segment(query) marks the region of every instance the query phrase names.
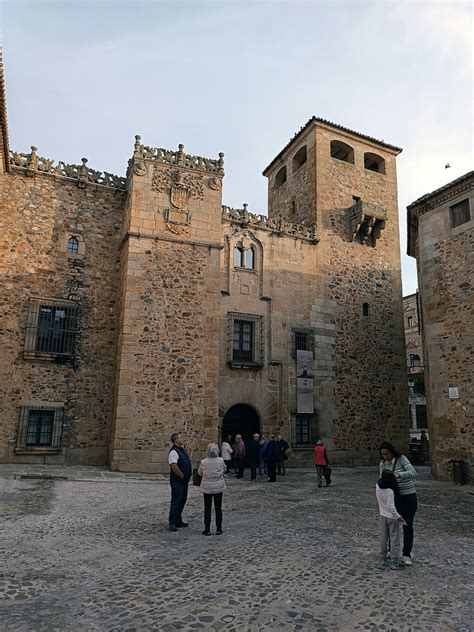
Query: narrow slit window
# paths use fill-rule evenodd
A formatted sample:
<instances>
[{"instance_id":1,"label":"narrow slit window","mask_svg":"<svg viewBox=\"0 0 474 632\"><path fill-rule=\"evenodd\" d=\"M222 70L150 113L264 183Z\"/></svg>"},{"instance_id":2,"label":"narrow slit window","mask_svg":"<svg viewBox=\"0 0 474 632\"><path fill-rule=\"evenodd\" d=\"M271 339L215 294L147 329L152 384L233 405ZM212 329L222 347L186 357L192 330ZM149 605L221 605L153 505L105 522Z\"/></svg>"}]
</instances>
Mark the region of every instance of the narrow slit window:
<instances>
[{"instance_id":1,"label":"narrow slit window","mask_svg":"<svg viewBox=\"0 0 474 632\"><path fill-rule=\"evenodd\" d=\"M245 252L245 267L249 269L254 269L255 265L255 255L253 247L249 247Z\"/></svg>"},{"instance_id":2,"label":"narrow slit window","mask_svg":"<svg viewBox=\"0 0 474 632\"><path fill-rule=\"evenodd\" d=\"M368 302L364 302L362 308L363 315L364 317L368 317L369 315L369 304Z\"/></svg>"}]
</instances>

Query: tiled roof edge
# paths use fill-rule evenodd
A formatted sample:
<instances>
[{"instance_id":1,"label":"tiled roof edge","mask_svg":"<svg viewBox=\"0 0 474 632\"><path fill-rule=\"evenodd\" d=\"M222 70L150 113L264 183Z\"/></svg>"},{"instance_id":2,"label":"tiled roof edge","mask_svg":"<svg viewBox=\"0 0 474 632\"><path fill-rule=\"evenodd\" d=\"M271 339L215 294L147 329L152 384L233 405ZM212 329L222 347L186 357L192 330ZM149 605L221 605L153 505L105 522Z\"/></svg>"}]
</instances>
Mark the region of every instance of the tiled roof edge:
<instances>
[{"instance_id":1,"label":"tiled roof edge","mask_svg":"<svg viewBox=\"0 0 474 632\"><path fill-rule=\"evenodd\" d=\"M3 52L0 45L0 122L2 130L3 159L5 171L9 171L9 148L8 131L7 108L5 90L5 85L3 65Z\"/></svg>"},{"instance_id":2,"label":"tiled roof edge","mask_svg":"<svg viewBox=\"0 0 474 632\"><path fill-rule=\"evenodd\" d=\"M359 132L319 117L313 116L307 122L290 140L279 153L264 170L261 174L265 175L268 170L277 162L292 143L302 134L306 131L311 124L316 123L321 123L346 132L382 146L386 147L399 153L402 151L402 148L386 143L368 135Z\"/></svg>"}]
</instances>

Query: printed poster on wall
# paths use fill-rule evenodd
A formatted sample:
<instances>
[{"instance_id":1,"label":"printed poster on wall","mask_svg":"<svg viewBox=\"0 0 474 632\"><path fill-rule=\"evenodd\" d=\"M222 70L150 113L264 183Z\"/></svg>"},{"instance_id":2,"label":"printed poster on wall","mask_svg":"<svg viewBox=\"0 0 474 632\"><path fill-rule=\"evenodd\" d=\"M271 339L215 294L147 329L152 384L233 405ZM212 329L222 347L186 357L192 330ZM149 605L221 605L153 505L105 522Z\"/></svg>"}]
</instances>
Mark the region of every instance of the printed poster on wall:
<instances>
[{"instance_id":1,"label":"printed poster on wall","mask_svg":"<svg viewBox=\"0 0 474 632\"><path fill-rule=\"evenodd\" d=\"M314 359L312 351L297 350L297 413L313 414L314 410Z\"/></svg>"}]
</instances>

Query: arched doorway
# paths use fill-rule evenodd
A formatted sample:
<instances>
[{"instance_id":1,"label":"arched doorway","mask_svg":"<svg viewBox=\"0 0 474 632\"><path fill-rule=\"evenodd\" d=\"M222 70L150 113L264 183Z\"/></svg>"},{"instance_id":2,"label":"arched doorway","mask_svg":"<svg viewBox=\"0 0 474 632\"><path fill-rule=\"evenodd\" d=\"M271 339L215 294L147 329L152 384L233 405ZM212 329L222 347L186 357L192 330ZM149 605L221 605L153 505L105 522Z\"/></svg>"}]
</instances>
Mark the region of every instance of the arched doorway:
<instances>
[{"instance_id":1,"label":"arched doorway","mask_svg":"<svg viewBox=\"0 0 474 632\"><path fill-rule=\"evenodd\" d=\"M252 406L245 404L236 404L227 411L224 417L222 427L222 440L226 442L228 435L232 435L233 440L236 434L241 434L243 439L246 443L251 438L253 434L260 431L260 418L256 410Z\"/></svg>"}]
</instances>

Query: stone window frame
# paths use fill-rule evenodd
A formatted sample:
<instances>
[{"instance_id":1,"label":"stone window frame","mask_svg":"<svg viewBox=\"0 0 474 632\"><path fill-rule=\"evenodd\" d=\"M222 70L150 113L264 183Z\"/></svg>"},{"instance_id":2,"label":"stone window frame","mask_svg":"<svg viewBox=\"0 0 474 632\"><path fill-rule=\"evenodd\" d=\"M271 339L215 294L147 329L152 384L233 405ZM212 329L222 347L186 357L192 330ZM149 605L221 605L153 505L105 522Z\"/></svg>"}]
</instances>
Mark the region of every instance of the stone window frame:
<instances>
[{"instance_id":1,"label":"stone window frame","mask_svg":"<svg viewBox=\"0 0 474 632\"><path fill-rule=\"evenodd\" d=\"M330 157L346 164L350 164L355 165L355 152L354 147L345 142L338 139L334 139L330 141ZM348 153L342 155L340 154L345 151ZM338 154L342 157L338 157L337 153Z\"/></svg>"},{"instance_id":2,"label":"stone window frame","mask_svg":"<svg viewBox=\"0 0 474 632\"><path fill-rule=\"evenodd\" d=\"M275 187L278 188L285 184L287 181L287 169L286 165L283 165L278 171L275 176Z\"/></svg>"},{"instance_id":3,"label":"stone window frame","mask_svg":"<svg viewBox=\"0 0 474 632\"><path fill-rule=\"evenodd\" d=\"M386 175L386 162L384 158L378 154L376 154L373 152L364 152L364 169L373 173L377 173L381 175ZM377 168L373 168L375 165Z\"/></svg>"},{"instance_id":4,"label":"stone window frame","mask_svg":"<svg viewBox=\"0 0 474 632\"><path fill-rule=\"evenodd\" d=\"M297 359L297 350L304 350L314 352L315 345L314 344L314 332L311 328L296 326L292 326L292 357ZM306 340L307 344L305 349L300 348L302 347L297 347L297 338L299 334L306 335Z\"/></svg>"},{"instance_id":5,"label":"stone window frame","mask_svg":"<svg viewBox=\"0 0 474 632\"><path fill-rule=\"evenodd\" d=\"M75 344L78 326L79 312L79 307L77 302L66 299L57 299L42 297L29 297L28 302L23 358L29 360L39 360L54 361L58 363L66 363L74 356L75 350ZM65 338L65 343L64 341L58 349L51 348L55 343L48 349L40 348L39 339L40 311L43 307L55 309L64 309L70 311L66 318L65 327L56 331L62 333ZM58 337L54 335L55 328L48 328L48 338L47 343Z\"/></svg>"},{"instance_id":6,"label":"stone window frame","mask_svg":"<svg viewBox=\"0 0 474 632\"><path fill-rule=\"evenodd\" d=\"M234 268L240 270L255 271L256 267L256 249L254 245L251 245L247 247L240 243L234 244L233 253L233 260ZM251 266L247 265L249 261L248 260L248 253L250 250L252 254L251 257ZM237 251L239 254L240 261L236 262ZM238 263L240 262L240 266Z\"/></svg>"},{"instance_id":7,"label":"stone window frame","mask_svg":"<svg viewBox=\"0 0 474 632\"><path fill-rule=\"evenodd\" d=\"M84 240L82 235L77 232L73 231L68 231L63 235L62 249L68 257L73 258L80 258L84 256L86 251L85 244ZM69 242L72 238L76 239L78 243L77 252L75 253L69 252Z\"/></svg>"},{"instance_id":8,"label":"stone window frame","mask_svg":"<svg viewBox=\"0 0 474 632\"><path fill-rule=\"evenodd\" d=\"M473 219L470 201L469 196L449 206L449 211L450 225L451 229L455 230L465 226L470 223ZM466 208L460 208L464 205L465 207L467 203L467 215L466 212ZM460 210L459 214L455 213ZM467 220L463 218L467 216Z\"/></svg>"},{"instance_id":9,"label":"stone window frame","mask_svg":"<svg viewBox=\"0 0 474 632\"><path fill-rule=\"evenodd\" d=\"M237 312L228 312L228 327L227 362L230 367L234 369L244 368L249 369L261 369L264 365L264 320L262 315ZM252 323L252 353L251 360L239 359L234 359L234 325L235 321L240 321Z\"/></svg>"},{"instance_id":10,"label":"stone window frame","mask_svg":"<svg viewBox=\"0 0 474 632\"><path fill-rule=\"evenodd\" d=\"M64 402L40 401L23 401L20 407L18 419L15 446L15 454L48 454L57 453L62 450L62 442L64 419ZM53 413L53 422L51 430L51 440L49 444L45 445L28 443L28 430L31 413L40 411Z\"/></svg>"},{"instance_id":11,"label":"stone window frame","mask_svg":"<svg viewBox=\"0 0 474 632\"><path fill-rule=\"evenodd\" d=\"M307 448L315 445L318 437L317 430L317 417L316 413L300 413L294 412L290 414L291 440L292 447L297 448ZM302 427L303 421L305 428Z\"/></svg>"}]
</instances>

